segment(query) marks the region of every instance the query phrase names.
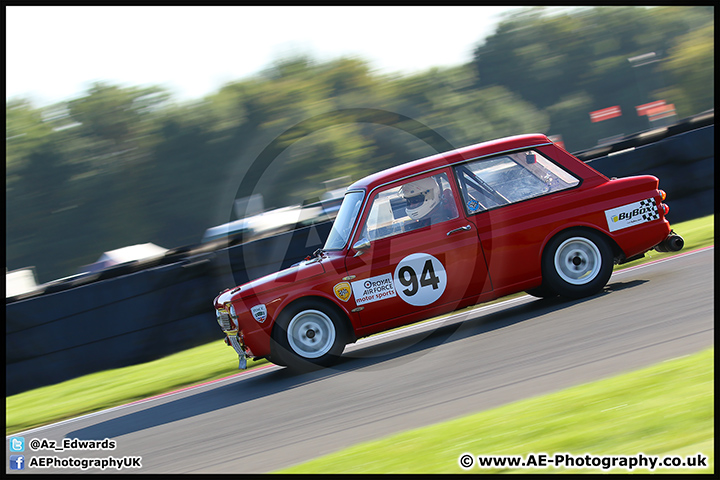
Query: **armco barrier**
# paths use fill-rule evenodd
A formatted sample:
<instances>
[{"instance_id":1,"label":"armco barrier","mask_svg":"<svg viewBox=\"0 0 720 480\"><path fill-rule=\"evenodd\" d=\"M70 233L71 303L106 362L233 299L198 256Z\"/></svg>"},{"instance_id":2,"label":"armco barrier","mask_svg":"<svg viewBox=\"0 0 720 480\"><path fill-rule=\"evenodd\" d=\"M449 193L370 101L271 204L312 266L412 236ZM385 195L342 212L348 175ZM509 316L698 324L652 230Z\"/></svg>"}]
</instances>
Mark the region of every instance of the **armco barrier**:
<instances>
[{"instance_id":1,"label":"armco barrier","mask_svg":"<svg viewBox=\"0 0 720 480\"><path fill-rule=\"evenodd\" d=\"M148 361L217 339L219 349L223 348L221 331L217 325L211 303L219 291L292 265L322 246L330 230L329 222L242 244L226 240L208 244L182 247L169 251L165 257L113 268L90 276L48 286L42 293L6 299L6 396L41 386L52 384L89 373ZM710 114L691 119L681 124L638 134L612 145L596 148L575 154L608 177L652 173L660 178L660 187L668 193L669 219L672 223L713 213L714 209L714 117Z\"/></svg>"},{"instance_id":2,"label":"armco barrier","mask_svg":"<svg viewBox=\"0 0 720 480\"><path fill-rule=\"evenodd\" d=\"M635 142L638 146L613 151L609 154L585 159L586 163L609 177L623 177L644 174L655 175L660 181L660 186L667 194L666 202L670 208L668 219L672 224L714 213L714 124L706 126L687 131L646 144ZM652 130L646 137L653 135Z\"/></svg>"},{"instance_id":3,"label":"armco barrier","mask_svg":"<svg viewBox=\"0 0 720 480\"><path fill-rule=\"evenodd\" d=\"M714 109L685 119L670 126L655 128L627 136L611 144L606 144L572 153L578 158L584 161L588 161L618 152L651 144L662 140L666 138L672 137L708 126L714 125ZM678 143L677 148L673 149L678 152L682 152L687 145ZM707 150L707 145L702 145L697 148L703 151ZM692 144L691 148L696 147Z\"/></svg>"},{"instance_id":4,"label":"armco barrier","mask_svg":"<svg viewBox=\"0 0 720 480\"><path fill-rule=\"evenodd\" d=\"M197 338L207 341L218 337L217 324L213 324L207 299L214 293L207 281L211 263L194 263L190 265L179 263L153 268L6 305L6 395L49 384L55 383L88 373L147 361L197 345Z\"/></svg>"}]
</instances>

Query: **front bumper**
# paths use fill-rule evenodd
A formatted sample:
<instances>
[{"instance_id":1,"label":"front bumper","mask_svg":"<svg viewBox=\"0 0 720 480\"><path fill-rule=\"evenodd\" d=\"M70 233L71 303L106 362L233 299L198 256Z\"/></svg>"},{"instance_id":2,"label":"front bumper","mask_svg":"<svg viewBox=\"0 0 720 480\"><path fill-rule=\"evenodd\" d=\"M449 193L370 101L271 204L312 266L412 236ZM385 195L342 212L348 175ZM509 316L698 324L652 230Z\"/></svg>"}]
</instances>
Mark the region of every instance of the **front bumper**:
<instances>
[{"instance_id":1,"label":"front bumper","mask_svg":"<svg viewBox=\"0 0 720 480\"><path fill-rule=\"evenodd\" d=\"M239 358L239 362L238 369L243 369L243 370L247 368L247 356L243 345L238 337L237 332L233 335L229 332L225 332L227 335L226 339L229 340L230 344L237 353Z\"/></svg>"}]
</instances>

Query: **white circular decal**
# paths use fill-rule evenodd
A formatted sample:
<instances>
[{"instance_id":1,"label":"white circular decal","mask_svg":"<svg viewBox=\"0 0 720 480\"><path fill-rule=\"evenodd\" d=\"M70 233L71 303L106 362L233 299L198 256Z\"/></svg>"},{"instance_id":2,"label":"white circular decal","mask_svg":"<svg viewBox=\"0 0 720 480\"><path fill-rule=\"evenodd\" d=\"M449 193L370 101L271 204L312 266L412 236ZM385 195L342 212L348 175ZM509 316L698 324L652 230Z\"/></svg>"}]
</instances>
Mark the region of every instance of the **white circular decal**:
<instances>
[{"instance_id":1,"label":"white circular decal","mask_svg":"<svg viewBox=\"0 0 720 480\"><path fill-rule=\"evenodd\" d=\"M445 290L447 283L447 275L443 265L438 259L431 255L423 253L416 253L405 257L397 266L394 273L394 282L396 293L406 302L415 306L423 306L428 305L438 300Z\"/></svg>"}]
</instances>

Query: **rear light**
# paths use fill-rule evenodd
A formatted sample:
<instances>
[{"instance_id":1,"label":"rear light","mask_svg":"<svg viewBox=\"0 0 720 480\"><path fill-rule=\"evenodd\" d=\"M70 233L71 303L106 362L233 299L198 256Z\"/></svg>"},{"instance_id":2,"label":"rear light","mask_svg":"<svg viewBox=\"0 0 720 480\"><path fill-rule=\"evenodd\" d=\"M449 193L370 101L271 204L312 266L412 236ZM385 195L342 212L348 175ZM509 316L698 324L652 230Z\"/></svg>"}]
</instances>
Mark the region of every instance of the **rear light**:
<instances>
[{"instance_id":1,"label":"rear light","mask_svg":"<svg viewBox=\"0 0 720 480\"><path fill-rule=\"evenodd\" d=\"M669 206L663 203L659 206L662 208L663 212L663 216L666 216L669 212Z\"/></svg>"},{"instance_id":2,"label":"rear light","mask_svg":"<svg viewBox=\"0 0 720 480\"><path fill-rule=\"evenodd\" d=\"M661 201L664 201L666 198L666 192L663 190L658 190L661 196Z\"/></svg>"}]
</instances>

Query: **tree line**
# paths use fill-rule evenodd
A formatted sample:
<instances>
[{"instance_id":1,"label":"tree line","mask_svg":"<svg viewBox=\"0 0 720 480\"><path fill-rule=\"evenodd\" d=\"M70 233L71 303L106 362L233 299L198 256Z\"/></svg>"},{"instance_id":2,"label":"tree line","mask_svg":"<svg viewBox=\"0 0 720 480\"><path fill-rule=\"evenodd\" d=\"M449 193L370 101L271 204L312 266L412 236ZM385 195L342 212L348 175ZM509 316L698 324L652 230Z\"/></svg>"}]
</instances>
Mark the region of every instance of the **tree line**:
<instances>
[{"instance_id":1,"label":"tree line","mask_svg":"<svg viewBox=\"0 0 720 480\"><path fill-rule=\"evenodd\" d=\"M81 97L41 108L24 98L6 101L6 266L9 270L34 265L42 282L76 273L81 266L95 261L104 251L149 241L168 248L198 243L207 228L236 219L233 200L262 192L266 209L295 204L321 196L326 180L348 176L354 180L391 166L436 153L432 143L402 122L412 121L457 147L509 135L537 132L561 136L568 151L593 147L599 138L647 129L648 119L635 113L635 106L660 98L674 104L679 118L714 107L714 7L601 7L577 9L549 15L541 8L529 8L506 18L489 37L479 40L471 62L450 68L434 68L412 75L378 74L361 58L340 58L322 63L305 56L278 59L258 75L228 83L214 93L192 102L178 102L162 87L136 87L97 82ZM589 111L619 105L624 115L604 122L591 123ZM258 176L257 161L268 145L274 145L276 155ZM386 121L365 115L370 110L399 116ZM653 52L653 61L635 65L629 59Z\"/></svg>"}]
</instances>

